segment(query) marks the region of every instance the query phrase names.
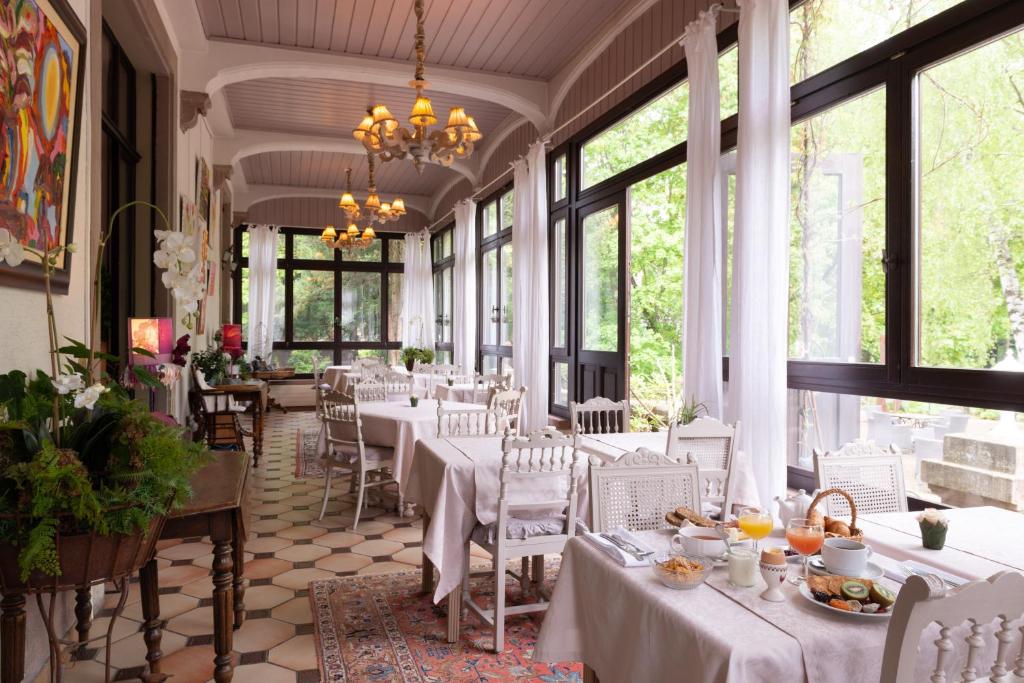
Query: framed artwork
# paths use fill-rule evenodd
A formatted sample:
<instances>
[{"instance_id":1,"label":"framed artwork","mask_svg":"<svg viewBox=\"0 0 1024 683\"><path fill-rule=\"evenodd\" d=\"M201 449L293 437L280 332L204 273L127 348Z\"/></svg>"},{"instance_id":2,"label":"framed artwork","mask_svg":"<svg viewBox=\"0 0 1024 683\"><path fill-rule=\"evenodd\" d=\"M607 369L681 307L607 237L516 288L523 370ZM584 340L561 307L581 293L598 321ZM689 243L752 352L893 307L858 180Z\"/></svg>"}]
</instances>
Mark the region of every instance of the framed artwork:
<instances>
[{"instance_id":1,"label":"framed artwork","mask_svg":"<svg viewBox=\"0 0 1024 683\"><path fill-rule=\"evenodd\" d=\"M84 27L65 0L22 0L0 5L0 22L5 28L0 35L0 225L24 246L40 250L68 244L72 239L78 142L81 128L85 35ZM0 265L0 285L43 289L42 269L35 257L29 256L17 269ZM57 292L66 293L68 288L71 254L59 256L52 284Z\"/></svg>"},{"instance_id":2,"label":"framed artwork","mask_svg":"<svg viewBox=\"0 0 1024 683\"><path fill-rule=\"evenodd\" d=\"M206 161L203 157L197 157L196 170L196 192L195 199L198 215L204 222L208 223L210 219L211 197L211 183L210 168Z\"/></svg>"}]
</instances>

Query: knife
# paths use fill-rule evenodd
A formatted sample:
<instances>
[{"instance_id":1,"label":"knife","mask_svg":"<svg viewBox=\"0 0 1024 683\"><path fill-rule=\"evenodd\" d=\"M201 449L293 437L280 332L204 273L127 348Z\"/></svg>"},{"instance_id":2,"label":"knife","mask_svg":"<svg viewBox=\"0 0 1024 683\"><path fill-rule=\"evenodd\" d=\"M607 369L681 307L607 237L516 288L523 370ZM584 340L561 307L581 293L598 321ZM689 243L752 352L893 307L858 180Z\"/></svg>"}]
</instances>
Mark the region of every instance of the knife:
<instances>
[{"instance_id":1,"label":"knife","mask_svg":"<svg viewBox=\"0 0 1024 683\"><path fill-rule=\"evenodd\" d=\"M654 553L651 551L644 551L625 541L616 535L601 532L600 536L639 561L643 561L649 556Z\"/></svg>"}]
</instances>

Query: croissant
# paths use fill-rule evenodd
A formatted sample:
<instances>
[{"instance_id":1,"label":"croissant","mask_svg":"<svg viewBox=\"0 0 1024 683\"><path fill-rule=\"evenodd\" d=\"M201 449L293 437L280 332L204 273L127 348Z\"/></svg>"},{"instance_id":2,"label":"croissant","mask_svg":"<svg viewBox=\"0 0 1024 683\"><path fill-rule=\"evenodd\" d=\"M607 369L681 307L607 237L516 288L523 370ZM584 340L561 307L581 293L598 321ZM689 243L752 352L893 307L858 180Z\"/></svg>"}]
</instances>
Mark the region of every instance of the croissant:
<instances>
[{"instance_id":1,"label":"croissant","mask_svg":"<svg viewBox=\"0 0 1024 683\"><path fill-rule=\"evenodd\" d=\"M828 518L828 520L825 525L824 529L827 533L831 533L840 536L847 537L851 537L851 531L849 525L837 519Z\"/></svg>"},{"instance_id":2,"label":"croissant","mask_svg":"<svg viewBox=\"0 0 1024 683\"><path fill-rule=\"evenodd\" d=\"M809 524L815 525L824 526L826 522L824 515L820 511L814 510L807 513L807 519Z\"/></svg>"}]
</instances>

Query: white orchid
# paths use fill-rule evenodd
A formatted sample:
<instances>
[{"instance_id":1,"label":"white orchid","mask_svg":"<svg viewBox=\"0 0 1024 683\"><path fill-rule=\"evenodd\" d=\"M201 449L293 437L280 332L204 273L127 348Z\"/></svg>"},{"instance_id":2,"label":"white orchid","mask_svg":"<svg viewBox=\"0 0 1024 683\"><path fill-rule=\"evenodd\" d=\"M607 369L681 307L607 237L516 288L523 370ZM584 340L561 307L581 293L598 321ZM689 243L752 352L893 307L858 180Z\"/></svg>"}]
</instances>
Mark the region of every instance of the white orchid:
<instances>
[{"instance_id":1,"label":"white orchid","mask_svg":"<svg viewBox=\"0 0 1024 683\"><path fill-rule=\"evenodd\" d=\"M4 228L0 228L0 263L6 262L10 267L17 267L24 261L25 255L22 245L13 237L8 229Z\"/></svg>"},{"instance_id":2,"label":"white orchid","mask_svg":"<svg viewBox=\"0 0 1024 683\"><path fill-rule=\"evenodd\" d=\"M110 390L101 383L96 383L83 390L75 396L74 405L77 408L81 408L92 409L103 393Z\"/></svg>"},{"instance_id":3,"label":"white orchid","mask_svg":"<svg viewBox=\"0 0 1024 683\"><path fill-rule=\"evenodd\" d=\"M65 395L83 389L84 383L81 374L77 373L71 374L60 374L53 382L55 388L60 395Z\"/></svg>"},{"instance_id":4,"label":"white orchid","mask_svg":"<svg viewBox=\"0 0 1024 683\"><path fill-rule=\"evenodd\" d=\"M153 253L153 263L164 271L160 277L165 287L170 290L176 302L188 315L186 321L198 312L200 302L206 293L204 279L201 275L201 264L197 262L197 255L194 249L188 245L187 237L183 232L158 230L153 232L159 243L159 249Z\"/></svg>"}]
</instances>

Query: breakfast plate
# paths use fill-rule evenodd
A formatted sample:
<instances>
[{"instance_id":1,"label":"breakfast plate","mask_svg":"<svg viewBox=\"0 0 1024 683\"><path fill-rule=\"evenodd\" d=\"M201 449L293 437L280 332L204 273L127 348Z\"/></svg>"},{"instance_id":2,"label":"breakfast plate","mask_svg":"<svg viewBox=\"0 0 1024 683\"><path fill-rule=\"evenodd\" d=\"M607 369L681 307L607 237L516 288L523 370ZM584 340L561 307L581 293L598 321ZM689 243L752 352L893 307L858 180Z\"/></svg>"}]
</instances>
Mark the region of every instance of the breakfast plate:
<instances>
[{"instance_id":1,"label":"breakfast plate","mask_svg":"<svg viewBox=\"0 0 1024 683\"><path fill-rule=\"evenodd\" d=\"M888 619L892 613L892 607L887 608L886 610L873 613L851 611L834 607L826 602L822 602L816 599L813 594L811 589L807 583L801 583L799 587L799 593L805 599L820 608L828 611L846 616L850 616L868 620L873 620Z\"/></svg>"},{"instance_id":2,"label":"breakfast plate","mask_svg":"<svg viewBox=\"0 0 1024 683\"><path fill-rule=\"evenodd\" d=\"M868 562L863 573L856 578L875 580L882 578L885 573L883 568L876 563ZM825 566L823 560L820 556L816 556L809 559L808 564L810 572L818 576L832 575Z\"/></svg>"}]
</instances>

